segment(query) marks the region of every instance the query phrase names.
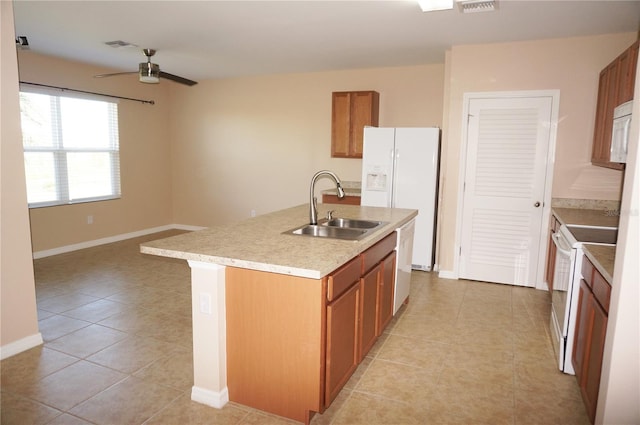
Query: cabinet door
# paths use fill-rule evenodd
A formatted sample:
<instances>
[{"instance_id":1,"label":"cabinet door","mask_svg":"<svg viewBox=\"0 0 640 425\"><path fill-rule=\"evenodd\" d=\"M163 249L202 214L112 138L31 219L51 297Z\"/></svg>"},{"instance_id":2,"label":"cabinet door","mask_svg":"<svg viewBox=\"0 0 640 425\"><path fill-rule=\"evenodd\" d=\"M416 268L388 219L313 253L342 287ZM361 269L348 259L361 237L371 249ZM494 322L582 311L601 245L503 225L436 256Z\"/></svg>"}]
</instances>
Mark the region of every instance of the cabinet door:
<instances>
[{"instance_id":1,"label":"cabinet door","mask_svg":"<svg viewBox=\"0 0 640 425\"><path fill-rule=\"evenodd\" d=\"M394 288L396 265L396 252L394 251L383 260L382 265L381 277L379 283L379 292L378 296L379 302L379 313L377 335L381 335L387 325L393 316L394 296Z\"/></svg>"},{"instance_id":2,"label":"cabinet door","mask_svg":"<svg viewBox=\"0 0 640 425\"><path fill-rule=\"evenodd\" d=\"M360 279L360 287L361 291L360 296L361 301L360 308L360 340L361 346L359 360L363 359L376 341L377 334L378 296L378 283L380 278L381 266L379 263Z\"/></svg>"},{"instance_id":3,"label":"cabinet door","mask_svg":"<svg viewBox=\"0 0 640 425\"><path fill-rule=\"evenodd\" d=\"M592 152L592 164L615 169L625 169L624 164L610 162L610 154L613 119L613 110L621 104L633 99L638 53L638 40L600 72L600 76Z\"/></svg>"},{"instance_id":4,"label":"cabinet door","mask_svg":"<svg viewBox=\"0 0 640 425\"><path fill-rule=\"evenodd\" d=\"M332 130L331 153L331 157L354 158L362 158L363 148L363 132L365 126L378 126L379 104L379 94L374 91L359 91L357 92L334 92L332 95Z\"/></svg>"},{"instance_id":5,"label":"cabinet door","mask_svg":"<svg viewBox=\"0 0 640 425\"><path fill-rule=\"evenodd\" d=\"M618 58L619 64L619 79L617 99L618 105L624 103L633 99L633 95L635 83L635 77L638 55L638 43L637 41Z\"/></svg>"},{"instance_id":6,"label":"cabinet door","mask_svg":"<svg viewBox=\"0 0 640 425\"><path fill-rule=\"evenodd\" d=\"M587 284L584 280L581 280L579 293L578 308L576 316L576 322L574 342L574 347L572 355L572 362L579 386L584 375L584 362L590 324L589 322L588 307L590 300L593 296Z\"/></svg>"},{"instance_id":7,"label":"cabinet door","mask_svg":"<svg viewBox=\"0 0 640 425\"><path fill-rule=\"evenodd\" d=\"M371 92L353 92L351 102L351 118L350 157L358 158L362 158L363 152L363 134L365 126L378 126L378 93L369 91Z\"/></svg>"},{"instance_id":8,"label":"cabinet door","mask_svg":"<svg viewBox=\"0 0 640 425\"><path fill-rule=\"evenodd\" d=\"M605 341L607 322L608 318L606 313L592 295L588 305L590 321L589 343L585 350L585 364L583 368L584 373L581 385L580 385L587 412L592 423L594 423L598 397L602 366L604 345Z\"/></svg>"},{"instance_id":9,"label":"cabinet door","mask_svg":"<svg viewBox=\"0 0 640 425\"><path fill-rule=\"evenodd\" d=\"M592 161L594 164L603 159L602 147L604 142L604 136L606 116L607 92L609 85L610 74L607 67L601 71L599 78L598 92L597 101L593 143L592 148Z\"/></svg>"},{"instance_id":10,"label":"cabinet door","mask_svg":"<svg viewBox=\"0 0 640 425\"><path fill-rule=\"evenodd\" d=\"M350 152L351 120L351 93L347 92L336 92L332 94L332 139L331 144L332 157L348 157Z\"/></svg>"},{"instance_id":11,"label":"cabinet door","mask_svg":"<svg viewBox=\"0 0 640 425\"><path fill-rule=\"evenodd\" d=\"M330 405L357 367L359 360L358 346L359 338L358 322L360 286L356 282L349 290L327 306L327 332L325 402L325 407Z\"/></svg>"}]
</instances>

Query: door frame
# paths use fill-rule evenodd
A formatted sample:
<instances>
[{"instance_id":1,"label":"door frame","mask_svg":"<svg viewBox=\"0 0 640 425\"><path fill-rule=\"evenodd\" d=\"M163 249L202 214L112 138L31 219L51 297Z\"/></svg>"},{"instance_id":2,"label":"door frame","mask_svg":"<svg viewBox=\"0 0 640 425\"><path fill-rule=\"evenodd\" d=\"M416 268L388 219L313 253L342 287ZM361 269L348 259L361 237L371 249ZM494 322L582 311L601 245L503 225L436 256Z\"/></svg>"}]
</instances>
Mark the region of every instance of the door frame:
<instances>
[{"instance_id":1,"label":"door frame","mask_svg":"<svg viewBox=\"0 0 640 425\"><path fill-rule=\"evenodd\" d=\"M538 258L536 270L535 289L547 290L544 278L547 244L548 235L544 224L549 222L551 214L552 189L553 179L559 110L560 89L549 90L506 91L492 92L464 92L463 97L463 104L461 122L461 136L456 215L454 270L455 278L459 280L460 272L460 261L462 230L462 222L464 207L464 189L466 170L468 143L468 118L470 101L476 99L500 99L538 97L552 97L549 143L547 157L547 165L544 188L543 207Z\"/></svg>"}]
</instances>

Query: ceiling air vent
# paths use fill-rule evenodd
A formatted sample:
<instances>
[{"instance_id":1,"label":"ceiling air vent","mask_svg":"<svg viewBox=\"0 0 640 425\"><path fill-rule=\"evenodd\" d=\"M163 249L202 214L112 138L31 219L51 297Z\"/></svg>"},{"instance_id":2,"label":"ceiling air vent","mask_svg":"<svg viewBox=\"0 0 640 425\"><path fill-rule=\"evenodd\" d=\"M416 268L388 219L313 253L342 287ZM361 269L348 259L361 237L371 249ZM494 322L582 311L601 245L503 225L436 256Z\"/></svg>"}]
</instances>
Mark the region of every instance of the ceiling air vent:
<instances>
[{"instance_id":1,"label":"ceiling air vent","mask_svg":"<svg viewBox=\"0 0 640 425\"><path fill-rule=\"evenodd\" d=\"M120 40L113 40L115 41L110 41L103 43L106 45L113 48L136 47L135 48L139 47L137 45Z\"/></svg>"},{"instance_id":2,"label":"ceiling air vent","mask_svg":"<svg viewBox=\"0 0 640 425\"><path fill-rule=\"evenodd\" d=\"M497 5L495 0L457 0L457 3L460 9L464 13L489 12L496 10Z\"/></svg>"},{"instance_id":3,"label":"ceiling air vent","mask_svg":"<svg viewBox=\"0 0 640 425\"><path fill-rule=\"evenodd\" d=\"M18 36L15 41L18 48L22 50L28 50L30 49L28 40L26 36Z\"/></svg>"}]
</instances>

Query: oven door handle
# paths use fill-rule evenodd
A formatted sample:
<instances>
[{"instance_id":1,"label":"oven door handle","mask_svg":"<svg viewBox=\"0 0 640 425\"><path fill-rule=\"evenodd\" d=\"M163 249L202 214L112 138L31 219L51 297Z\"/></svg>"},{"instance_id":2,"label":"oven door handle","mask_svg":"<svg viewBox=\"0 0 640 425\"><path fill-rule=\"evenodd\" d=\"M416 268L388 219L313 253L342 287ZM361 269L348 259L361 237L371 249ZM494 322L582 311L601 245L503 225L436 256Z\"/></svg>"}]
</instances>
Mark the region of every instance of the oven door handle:
<instances>
[{"instance_id":1,"label":"oven door handle","mask_svg":"<svg viewBox=\"0 0 640 425\"><path fill-rule=\"evenodd\" d=\"M559 233L560 232L557 232L552 234L552 238L554 243L556 246L557 250L564 254L564 255L569 256L571 255L571 248L566 242L564 238L563 239Z\"/></svg>"}]
</instances>

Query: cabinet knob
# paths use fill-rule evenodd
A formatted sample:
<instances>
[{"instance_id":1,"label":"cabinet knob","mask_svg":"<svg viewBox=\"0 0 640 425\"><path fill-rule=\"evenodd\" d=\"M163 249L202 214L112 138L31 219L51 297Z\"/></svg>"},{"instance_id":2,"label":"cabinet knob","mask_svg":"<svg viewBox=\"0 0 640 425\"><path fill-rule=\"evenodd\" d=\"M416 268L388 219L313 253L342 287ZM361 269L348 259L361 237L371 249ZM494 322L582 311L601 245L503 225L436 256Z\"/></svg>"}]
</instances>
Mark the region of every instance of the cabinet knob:
<instances>
[{"instance_id":1,"label":"cabinet knob","mask_svg":"<svg viewBox=\"0 0 640 425\"><path fill-rule=\"evenodd\" d=\"M538 208L539 206L540 208L541 203L539 202L535 202L534 207Z\"/></svg>"}]
</instances>

